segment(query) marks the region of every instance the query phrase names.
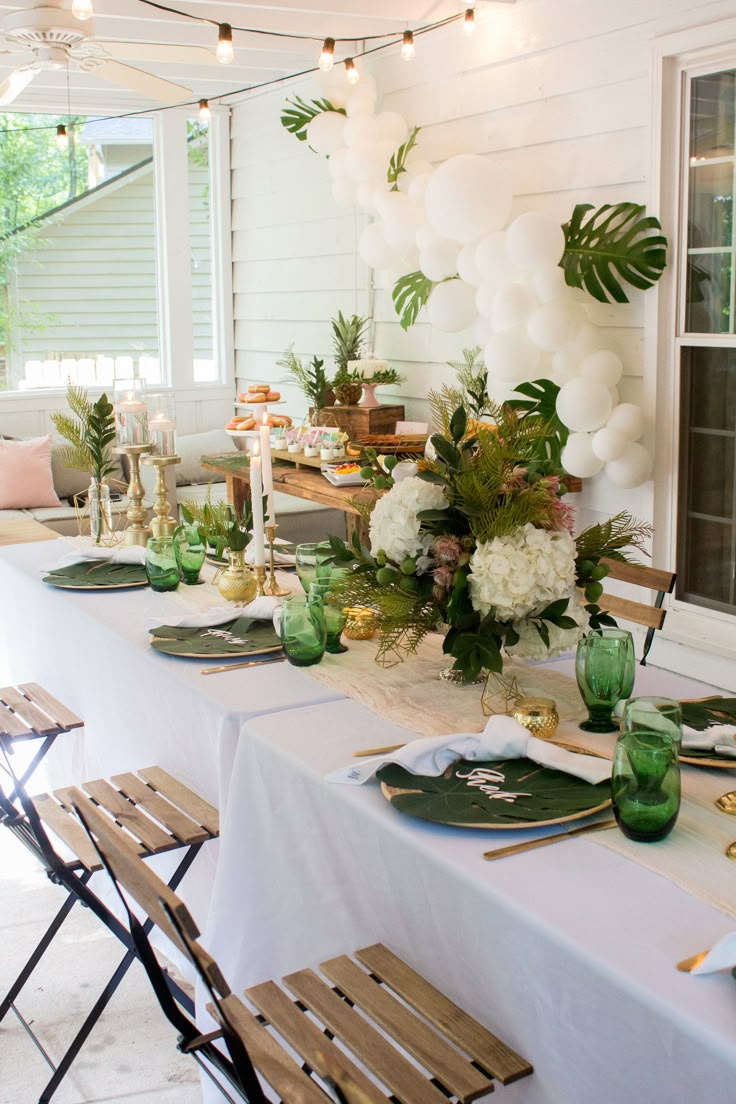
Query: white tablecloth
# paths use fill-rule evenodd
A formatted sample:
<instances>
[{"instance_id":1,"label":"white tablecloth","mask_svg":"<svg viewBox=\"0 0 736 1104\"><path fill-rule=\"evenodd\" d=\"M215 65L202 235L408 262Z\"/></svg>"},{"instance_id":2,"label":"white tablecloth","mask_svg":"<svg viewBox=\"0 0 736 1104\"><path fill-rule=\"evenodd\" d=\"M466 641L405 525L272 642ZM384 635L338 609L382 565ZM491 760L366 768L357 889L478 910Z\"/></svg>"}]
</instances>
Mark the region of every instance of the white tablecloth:
<instances>
[{"instance_id":1,"label":"white tablecloth","mask_svg":"<svg viewBox=\"0 0 736 1104\"><path fill-rule=\"evenodd\" d=\"M344 700L251 719L245 723L234 766L234 777L206 941L235 990L376 941L385 942L526 1056L535 1065L535 1075L499 1092L499 1100L531 1104L687 1104L732 1100L736 1081L736 983L728 974L697 979L676 972L675 964L734 928L734 921L652 873L584 838L492 863L480 857L489 846L526 838L527 834L439 827L403 816L388 806L376 785L353 787L325 783L324 773L348 762L354 749L401 742L415 735L383 721L354 701ZM656 670L638 669L638 692L677 690L684 696L696 696L700 687ZM700 772L718 794L736 783L732 773ZM736 895L736 868L724 863Z\"/></svg>"}]
</instances>

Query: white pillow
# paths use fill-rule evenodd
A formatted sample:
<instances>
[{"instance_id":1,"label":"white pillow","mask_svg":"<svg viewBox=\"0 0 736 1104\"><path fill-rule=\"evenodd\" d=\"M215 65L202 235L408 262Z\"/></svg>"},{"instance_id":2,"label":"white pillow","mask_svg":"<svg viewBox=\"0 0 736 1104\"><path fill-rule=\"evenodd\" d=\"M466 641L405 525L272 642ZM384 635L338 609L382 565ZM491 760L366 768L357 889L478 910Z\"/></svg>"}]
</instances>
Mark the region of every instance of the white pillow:
<instances>
[{"instance_id":1,"label":"white pillow","mask_svg":"<svg viewBox=\"0 0 736 1104\"><path fill-rule=\"evenodd\" d=\"M217 473L203 469L199 461L203 455L217 455L238 451L233 444L233 440L222 428L205 432L186 435L177 434L176 443L177 452L182 462L174 467L177 486L215 482L223 482L225 477Z\"/></svg>"}]
</instances>

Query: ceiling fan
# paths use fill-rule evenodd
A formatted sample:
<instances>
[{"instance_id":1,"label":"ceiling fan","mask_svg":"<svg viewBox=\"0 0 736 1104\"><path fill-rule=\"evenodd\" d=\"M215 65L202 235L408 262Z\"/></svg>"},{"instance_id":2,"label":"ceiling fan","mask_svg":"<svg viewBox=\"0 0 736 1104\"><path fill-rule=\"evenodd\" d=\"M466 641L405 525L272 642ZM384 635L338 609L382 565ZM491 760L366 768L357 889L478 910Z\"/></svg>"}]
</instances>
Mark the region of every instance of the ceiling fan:
<instances>
[{"instance_id":1,"label":"ceiling fan","mask_svg":"<svg viewBox=\"0 0 736 1104\"><path fill-rule=\"evenodd\" d=\"M163 103L172 104L191 98L191 89L161 78L127 63L128 60L142 63L169 62L204 65L217 65L214 53L205 47L95 40L90 23L78 19L54 0L42 0L22 10L11 13L0 20L0 54L27 55L27 62L18 66L0 85L0 106L8 105L18 97L39 72L66 69L82 71L115 85L124 87Z\"/></svg>"}]
</instances>

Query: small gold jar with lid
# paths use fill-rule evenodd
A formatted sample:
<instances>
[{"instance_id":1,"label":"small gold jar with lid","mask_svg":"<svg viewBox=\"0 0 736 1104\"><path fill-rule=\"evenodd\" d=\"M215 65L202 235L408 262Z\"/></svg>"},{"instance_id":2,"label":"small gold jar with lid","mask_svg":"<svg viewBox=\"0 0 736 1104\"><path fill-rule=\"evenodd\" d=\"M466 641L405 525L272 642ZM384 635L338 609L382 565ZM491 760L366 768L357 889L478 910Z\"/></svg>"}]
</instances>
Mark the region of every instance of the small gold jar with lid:
<instances>
[{"instance_id":1,"label":"small gold jar with lid","mask_svg":"<svg viewBox=\"0 0 736 1104\"><path fill-rule=\"evenodd\" d=\"M536 737L540 739L551 740L555 735L559 722L559 717L554 699L538 697L522 697L517 700L510 709L510 716L526 728Z\"/></svg>"},{"instance_id":2,"label":"small gold jar with lid","mask_svg":"<svg viewBox=\"0 0 736 1104\"><path fill-rule=\"evenodd\" d=\"M377 628L377 620L375 612L369 608L359 607L351 607L345 609L346 619L344 634L350 640L367 640L373 637Z\"/></svg>"}]
</instances>

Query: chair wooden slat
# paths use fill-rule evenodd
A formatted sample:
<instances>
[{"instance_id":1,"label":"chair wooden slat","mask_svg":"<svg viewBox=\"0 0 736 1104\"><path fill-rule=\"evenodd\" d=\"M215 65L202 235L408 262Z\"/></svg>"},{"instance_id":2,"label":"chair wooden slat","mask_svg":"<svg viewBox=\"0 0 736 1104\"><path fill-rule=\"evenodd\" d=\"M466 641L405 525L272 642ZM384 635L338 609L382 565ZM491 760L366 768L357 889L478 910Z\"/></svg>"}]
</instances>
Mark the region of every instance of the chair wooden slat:
<instances>
[{"instance_id":1,"label":"chair wooden slat","mask_svg":"<svg viewBox=\"0 0 736 1104\"><path fill-rule=\"evenodd\" d=\"M347 956L340 956L320 964L320 971L346 996L396 1041L400 1047L408 1052L433 1074L439 1082L462 1102L469 1102L492 1091L492 1081L477 1069L440 1035L406 1007Z\"/></svg>"},{"instance_id":2,"label":"chair wooden slat","mask_svg":"<svg viewBox=\"0 0 736 1104\"><path fill-rule=\"evenodd\" d=\"M386 1096L351 1060L344 1052L333 1046L312 1020L303 1013L275 982L269 981L247 989L246 996L278 1033L320 1077L335 1076L335 1066L339 1064L341 1070L362 1093L367 1104L386 1104Z\"/></svg>"},{"instance_id":3,"label":"chair wooden slat","mask_svg":"<svg viewBox=\"0 0 736 1104\"><path fill-rule=\"evenodd\" d=\"M111 781L114 785L170 831L182 843L197 843L206 841L210 834L185 813L165 799L134 774L127 773L111 777Z\"/></svg>"},{"instance_id":4,"label":"chair wooden slat","mask_svg":"<svg viewBox=\"0 0 736 1104\"><path fill-rule=\"evenodd\" d=\"M92 844L77 821L48 794L41 794L32 798L33 803L39 815L44 822L72 851L83 864L86 869L93 872L102 869L102 865L96 853Z\"/></svg>"},{"instance_id":5,"label":"chair wooden slat","mask_svg":"<svg viewBox=\"0 0 736 1104\"><path fill-rule=\"evenodd\" d=\"M124 797L105 780L99 779L83 783L83 787L93 800L109 812L112 816L153 854L159 853L177 845L177 841L133 803Z\"/></svg>"},{"instance_id":6,"label":"chair wooden slat","mask_svg":"<svg viewBox=\"0 0 736 1104\"><path fill-rule=\"evenodd\" d=\"M270 1034L237 997L230 995L221 1002L228 1018L244 1042L253 1066L275 1091L280 1099L291 1104L327 1104L331 1100ZM214 1006L208 1005L209 1014L215 1015Z\"/></svg>"},{"instance_id":7,"label":"chair wooden slat","mask_svg":"<svg viewBox=\"0 0 736 1104\"><path fill-rule=\"evenodd\" d=\"M84 815L89 818L98 808L82 790L73 786L60 788L54 791L53 795L66 815L73 824L78 824L74 809L75 804L81 808ZM132 848L137 856L145 856L149 854L148 848L143 844L130 836L101 810L103 816L113 832Z\"/></svg>"},{"instance_id":8,"label":"chair wooden slat","mask_svg":"<svg viewBox=\"0 0 736 1104\"><path fill-rule=\"evenodd\" d=\"M69 730L83 726L84 722L75 714L37 683L19 684L19 690L54 720L58 726L65 730Z\"/></svg>"},{"instance_id":9,"label":"chair wooden slat","mask_svg":"<svg viewBox=\"0 0 736 1104\"><path fill-rule=\"evenodd\" d=\"M429 1080L425 1075L400 1054L379 1032L335 994L329 986L311 970L303 970L283 978L284 984L335 1035L352 1051L356 1058L385 1083L390 1091L405 1104L446 1104L447 1098Z\"/></svg>"},{"instance_id":10,"label":"chair wooden slat","mask_svg":"<svg viewBox=\"0 0 736 1104\"><path fill-rule=\"evenodd\" d=\"M0 701L0 734L7 736L13 739L34 737L37 734L25 723L21 717L14 713Z\"/></svg>"},{"instance_id":11,"label":"chair wooden slat","mask_svg":"<svg viewBox=\"0 0 736 1104\"><path fill-rule=\"evenodd\" d=\"M178 806L200 825L206 829L211 836L219 836L219 814L215 808L198 795L194 793L182 783L157 766L139 770L137 773L156 790L170 801Z\"/></svg>"},{"instance_id":12,"label":"chair wooden slat","mask_svg":"<svg viewBox=\"0 0 736 1104\"><path fill-rule=\"evenodd\" d=\"M43 736L58 732L59 727L56 722L29 700L14 687L5 687L0 689L0 699L27 723L33 731Z\"/></svg>"},{"instance_id":13,"label":"chair wooden slat","mask_svg":"<svg viewBox=\"0 0 736 1104\"><path fill-rule=\"evenodd\" d=\"M601 609L627 621L657 630L661 628L666 616L666 610L614 595L603 593L597 603Z\"/></svg>"},{"instance_id":14,"label":"chair wooden slat","mask_svg":"<svg viewBox=\"0 0 736 1104\"><path fill-rule=\"evenodd\" d=\"M676 577L675 573L657 569L645 564L632 564L604 558L601 562L610 569L608 577L632 585L637 585L651 590L671 593L674 588Z\"/></svg>"},{"instance_id":15,"label":"chair wooden slat","mask_svg":"<svg viewBox=\"0 0 736 1104\"><path fill-rule=\"evenodd\" d=\"M532 1073L530 1064L383 945L377 944L356 952L356 958L418 1012L437 1027L485 1070L504 1085Z\"/></svg>"}]
</instances>

